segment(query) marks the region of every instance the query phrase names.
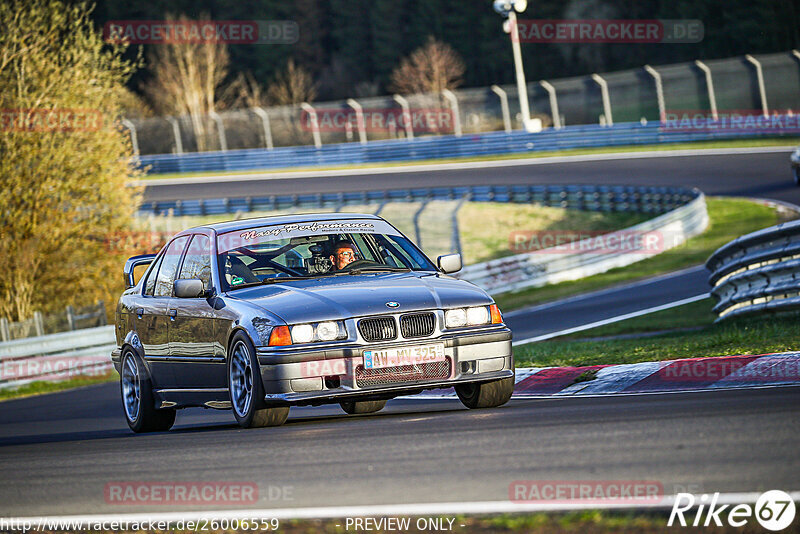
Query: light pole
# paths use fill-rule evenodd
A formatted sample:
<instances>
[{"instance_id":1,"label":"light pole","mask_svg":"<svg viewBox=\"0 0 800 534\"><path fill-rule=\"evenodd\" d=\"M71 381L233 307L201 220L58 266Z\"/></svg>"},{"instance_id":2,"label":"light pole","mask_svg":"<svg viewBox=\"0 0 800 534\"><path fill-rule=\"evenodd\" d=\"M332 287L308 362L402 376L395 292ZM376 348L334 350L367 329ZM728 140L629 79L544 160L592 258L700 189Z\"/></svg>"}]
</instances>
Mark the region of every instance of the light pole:
<instances>
[{"instance_id":1,"label":"light pole","mask_svg":"<svg viewBox=\"0 0 800 534\"><path fill-rule=\"evenodd\" d=\"M517 23L517 12L521 13L527 8L527 0L495 0L493 6L495 11L508 20L504 24L504 30L510 34L515 67L519 99L523 125L526 131L531 132L540 132L542 128L540 119L532 120L530 114L527 91L527 87L524 74L521 52L519 34Z\"/></svg>"}]
</instances>

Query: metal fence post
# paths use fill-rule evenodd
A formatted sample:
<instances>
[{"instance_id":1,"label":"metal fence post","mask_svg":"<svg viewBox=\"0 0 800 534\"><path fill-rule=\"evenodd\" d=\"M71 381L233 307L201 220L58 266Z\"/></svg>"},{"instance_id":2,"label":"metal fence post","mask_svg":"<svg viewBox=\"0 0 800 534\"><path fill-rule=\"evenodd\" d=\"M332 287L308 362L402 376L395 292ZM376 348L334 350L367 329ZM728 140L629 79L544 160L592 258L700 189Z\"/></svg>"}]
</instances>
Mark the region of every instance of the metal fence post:
<instances>
[{"instance_id":1,"label":"metal fence post","mask_svg":"<svg viewBox=\"0 0 800 534\"><path fill-rule=\"evenodd\" d=\"M461 250L460 233L458 221L458 213L465 202L469 200L469 193L461 198L451 214L451 218L452 222L451 253L457 253L461 254Z\"/></svg>"},{"instance_id":2,"label":"metal fence post","mask_svg":"<svg viewBox=\"0 0 800 534\"><path fill-rule=\"evenodd\" d=\"M307 102L300 103L300 106L308 114L311 121L312 135L314 140L314 144L316 148L320 148L322 144L321 139L319 126L317 113L313 107Z\"/></svg>"},{"instance_id":3,"label":"metal fence post","mask_svg":"<svg viewBox=\"0 0 800 534\"><path fill-rule=\"evenodd\" d=\"M415 213L413 217L413 222L415 231L416 241L416 245L421 248L422 244L421 230L419 224L419 219L423 211L426 207L430 199L425 199L422 203L419 209Z\"/></svg>"},{"instance_id":4,"label":"metal fence post","mask_svg":"<svg viewBox=\"0 0 800 534\"><path fill-rule=\"evenodd\" d=\"M654 68L649 65L645 65L644 70L650 74L655 81L657 101L660 121L662 124L666 121L665 103L662 80L660 75Z\"/></svg>"},{"instance_id":5,"label":"metal fence post","mask_svg":"<svg viewBox=\"0 0 800 534\"><path fill-rule=\"evenodd\" d=\"M251 108L253 112L257 114L261 119L264 132L265 142L266 147L269 151L274 149L273 141L269 116L267 112L263 108L259 107Z\"/></svg>"},{"instance_id":6,"label":"metal fence post","mask_svg":"<svg viewBox=\"0 0 800 534\"><path fill-rule=\"evenodd\" d=\"M100 321L98 326L103 326L108 324L106 310L104 301L100 300L98 303L98 310Z\"/></svg>"},{"instance_id":7,"label":"metal fence post","mask_svg":"<svg viewBox=\"0 0 800 534\"><path fill-rule=\"evenodd\" d=\"M6 341L10 341L10 334L9 323L7 318L0 318L0 336L4 342Z\"/></svg>"},{"instance_id":8,"label":"metal fence post","mask_svg":"<svg viewBox=\"0 0 800 534\"><path fill-rule=\"evenodd\" d=\"M176 154L183 154L183 146L178 122L176 118L171 116L165 118L172 126L173 131L173 135L175 140Z\"/></svg>"},{"instance_id":9,"label":"metal fence post","mask_svg":"<svg viewBox=\"0 0 800 534\"><path fill-rule=\"evenodd\" d=\"M448 89L444 89L441 94L449 101L451 109L453 116L454 133L456 137L462 137L462 129L460 120L459 109L458 101L456 95L452 91Z\"/></svg>"},{"instance_id":10,"label":"metal fence post","mask_svg":"<svg viewBox=\"0 0 800 534\"><path fill-rule=\"evenodd\" d=\"M604 110L605 121L608 126L613 126L613 120L607 81L606 82L602 77L595 73L590 77L600 86Z\"/></svg>"},{"instance_id":11,"label":"metal fence post","mask_svg":"<svg viewBox=\"0 0 800 534\"><path fill-rule=\"evenodd\" d=\"M507 93L501 88L497 85L492 85L491 90L500 97L501 106L502 118L503 116L504 129L506 133L510 133L512 131L508 103Z\"/></svg>"},{"instance_id":12,"label":"metal fence post","mask_svg":"<svg viewBox=\"0 0 800 534\"><path fill-rule=\"evenodd\" d=\"M214 111L210 111L209 115L215 122L217 126L217 129L220 146L221 151L227 151L228 149L227 145L226 134L224 126L222 119L219 114Z\"/></svg>"},{"instance_id":13,"label":"metal fence post","mask_svg":"<svg viewBox=\"0 0 800 534\"><path fill-rule=\"evenodd\" d=\"M68 305L67 307L66 305L66 313L67 317L68 327L70 331L74 331L75 329L75 323L74 310L72 306Z\"/></svg>"},{"instance_id":14,"label":"metal fence post","mask_svg":"<svg viewBox=\"0 0 800 534\"><path fill-rule=\"evenodd\" d=\"M769 115L767 101L766 97L763 73L761 63L751 55L748 54L744 56L746 60L755 66L760 96L763 115L766 119Z\"/></svg>"},{"instance_id":15,"label":"metal fence post","mask_svg":"<svg viewBox=\"0 0 800 534\"><path fill-rule=\"evenodd\" d=\"M406 98L398 94L393 94L393 100L397 102L401 107L403 111L403 120L405 128L407 139L410 141L414 139L412 120L409 104Z\"/></svg>"},{"instance_id":16,"label":"metal fence post","mask_svg":"<svg viewBox=\"0 0 800 534\"><path fill-rule=\"evenodd\" d=\"M40 311L35 311L33 315L33 319L35 330L37 336L44 336L44 330L43 319L42 315Z\"/></svg>"},{"instance_id":17,"label":"metal fence post","mask_svg":"<svg viewBox=\"0 0 800 534\"><path fill-rule=\"evenodd\" d=\"M139 156L140 154L136 129L134 123L129 120L125 118L121 118L121 123L129 130L131 139L134 156Z\"/></svg>"},{"instance_id":18,"label":"metal fence post","mask_svg":"<svg viewBox=\"0 0 800 534\"><path fill-rule=\"evenodd\" d=\"M707 86L710 108L714 121L718 120L718 113L712 75L710 68L703 62L699 60L695 60L695 65L704 72Z\"/></svg>"},{"instance_id":19,"label":"metal fence post","mask_svg":"<svg viewBox=\"0 0 800 534\"><path fill-rule=\"evenodd\" d=\"M540 80L540 85L548 92L554 128L559 129L562 127L559 111L556 91L553 85L548 82L544 80Z\"/></svg>"},{"instance_id":20,"label":"metal fence post","mask_svg":"<svg viewBox=\"0 0 800 534\"><path fill-rule=\"evenodd\" d=\"M356 113L356 117L357 127L359 135L360 144L366 144L367 140L366 131L362 106L354 99L351 98L346 101L348 105L354 109Z\"/></svg>"}]
</instances>

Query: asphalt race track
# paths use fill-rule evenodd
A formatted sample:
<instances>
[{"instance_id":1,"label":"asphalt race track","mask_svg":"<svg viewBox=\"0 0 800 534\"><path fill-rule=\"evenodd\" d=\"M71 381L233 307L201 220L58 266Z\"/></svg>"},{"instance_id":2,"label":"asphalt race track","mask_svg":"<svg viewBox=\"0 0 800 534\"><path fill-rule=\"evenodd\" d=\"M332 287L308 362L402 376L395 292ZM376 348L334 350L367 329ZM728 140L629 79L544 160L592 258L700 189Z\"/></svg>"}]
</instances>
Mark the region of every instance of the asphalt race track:
<instances>
[{"instance_id":1,"label":"asphalt race track","mask_svg":"<svg viewBox=\"0 0 800 534\"><path fill-rule=\"evenodd\" d=\"M697 187L708 195L746 196L775 199L800 205L800 189L793 183L789 164L790 146L776 151L717 155L699 154L682 156L644 157L574 161L514 165L506 161L499 167L440 170L404 170L396 172L366 173L354 175L325 173L325 177L283 178L269 176L241 179L231 176L224 179L205 179L189 183L171 184L157 180L148 181L144 196L146 201L257 196L305 193L319 193L440 186L507 184L611 184L661 186L686 186Z\"/></svg>"},{"instance_id":2,"label":"asphalt race track","mask_svg":"<svg viewBox=\"0 0 800 534\"><path fill-rule=\"evenodd\" d=\"M0 517L109 512L127 513L184 510L180 507L151 504L107 505L104 490L108 483L220 481L257 484L259 499L244 508L273 508L488 501L509 502L508 485L517 480L562 480L655 481L670 495L678 491L703 492L746 492L777 488L796 491L800 473L797 444L800 433L800 387L671 394L586 398L516 399L498 409L469 411L452 399L394 400L380 413L367 416L347 416L337 407L293 409L284 427L240 430L230 413L194 409L179 413L175 429L167 433L134 436L125 425L116 384L108 384L47 396L4 402L0 414L0 468L4 477L0 489ZM205 510L231 508L211 503Z\"/></svg>"},{"instance_id":3,"label":"asphalt race track","mask_svg":"<svg viewBox=\"0 0 800 534\"><path fill-rule=\"evenodd\" d=\"M503 316L513 332L515 342L605 320L678 301L709 292L708 278L710 273L701 265L677 272L578 296L507 313Z\"/></svg>"},{"instance_id":4,"label":"asphalt race track","mask_svg":"<svg viewBox=\"0 0 800 534\"><path fill-rule=\"evenodd\" d=\"M175 428L166 434L134 435L124 422L117 384L105 384L61 393L0 403L0 517L109 512L128 513L192 509L148 503L121 505L108 503L104 493L108 483L220 481L257 484L259 499L243 508L287 508L377 504L509 501L509 484L519 480L559 480L656 481L666 492L747 492L778 488L796 492L800 478L800 387L790 387L686 393L571 398L515 399L500 409L468 411L455 399L395 399L379 414L347 417L337 406L292 409L288 423L280 428L240 430L230 413L196 409L180 411ZM635 184L696 186L709 195L733 195L769 198L800 204L800 190L790 180L787 150L748 154L675 156L503 166L491 169L460 169L300 178L227 179L223 182L147 186L147 200L210 198L294 193L300 190L323 192L440 185L550 183ZM701 294L707 291L707 273L699 266L672 275L507 314L517 340L557 331ZM225 503L204 505L205 510L229 508Z\"/></svg>"}]
</instances>

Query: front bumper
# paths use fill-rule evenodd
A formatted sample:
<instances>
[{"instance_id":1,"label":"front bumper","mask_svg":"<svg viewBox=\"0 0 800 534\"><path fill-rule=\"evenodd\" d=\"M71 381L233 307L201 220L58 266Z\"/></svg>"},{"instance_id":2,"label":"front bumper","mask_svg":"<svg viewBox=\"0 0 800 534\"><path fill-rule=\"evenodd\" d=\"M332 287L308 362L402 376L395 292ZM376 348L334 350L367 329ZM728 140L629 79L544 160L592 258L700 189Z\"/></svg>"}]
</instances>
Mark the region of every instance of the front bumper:
<instances>
[{"instance_id":1,"label":"front bumper","mask_svg":"<svg viewBox=\"0 0 800 534\"><path fill-rule=\"evenodd\" d=\"M495 380L514 376L514 369L510 330L502 325L467 332L463 331L427 338L379 343L361 344L352 343L344 345L305 348L285 347L258 347L257 352L265 393L265 402L277 404L323 404L351 398L376 399L416 393L428 389L446 388L462 383ZM389 383L366 385L357 376L358 368L363 362L363 351L432 343L443 342L450 370L447 376L407 380L395 378Z\"/></svg>"}]
</instances>

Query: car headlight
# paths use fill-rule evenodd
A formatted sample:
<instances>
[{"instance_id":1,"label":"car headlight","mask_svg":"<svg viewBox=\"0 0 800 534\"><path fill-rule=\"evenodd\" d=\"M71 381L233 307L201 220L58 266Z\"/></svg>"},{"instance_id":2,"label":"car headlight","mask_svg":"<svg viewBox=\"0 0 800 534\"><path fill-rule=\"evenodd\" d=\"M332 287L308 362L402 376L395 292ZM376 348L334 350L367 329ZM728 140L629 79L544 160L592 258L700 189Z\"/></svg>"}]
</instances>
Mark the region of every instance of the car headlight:
<instances>
[{"instance_id":1,"label":"car headlight","mask_svg":"<svg viewBox=\"0 0 800 534\"><path fill-rule=\"evenodd\" d=\"M312 341L314 337L314 327L310 324L303 324L299 325L296 325L291 328L291 337L293 343L307 343Z\"/></svg>"},{"instance_id":2,"label":"car headlight","mask_svg":"<svg viewBox=\"0 0 800 534\"><path fill-rule=\"evenodd\" d=\"M324 341L331 341L337 339L339 336L339 325L334 322L322 322L317 325L316 329L316 333L319 340Z\"/></svg>"},{"instance_id":3,"label":"car headlight","mask_svg":"<svg viewBox=\"0 0 800 534\"><path fill-rule=\"evenodd\" d=\"M480 325L489 323L489 313L487 307L483 306L479 307L471 307L466 310L466 316L467 324L472 325Z\"/></svg>"},{"instance_id":4,"label":"car headlight","mask_svg":"<svg viewBox=\"0 0 800 534\"><path fill-rule=\"evenodd\" d=\"M330 341L347 338L345 325L340 321L327 321L315 324L302 324L291 326L291 339L293 344L308 343L318 341Z\"/></svg>"},{"instance_id":5,"label":"car headlight","mask_svg":"<svg viewBox=\"0 0 800 534\"><path fill-rule=\"evenodd\" d=\"M478 306L466 308L456 308L445 311L445 328L457 328L467 326L474 326L503 323L502 317L496 304L488 306Z\"/></svg>"},{"instance_id":6,"label":"car headlight","mask_svg":"<svg viewBox=\"0 0 800 534\"><path fill-rule=\"evenodd\" d=\"M467 322L466 310L461 308L454 309L448 310L445 313L445 328L455 328L465 326Z\"/></svg>"}]
</instances>

